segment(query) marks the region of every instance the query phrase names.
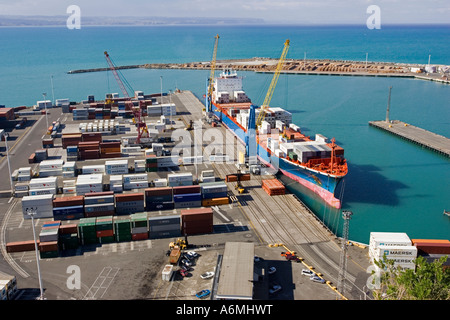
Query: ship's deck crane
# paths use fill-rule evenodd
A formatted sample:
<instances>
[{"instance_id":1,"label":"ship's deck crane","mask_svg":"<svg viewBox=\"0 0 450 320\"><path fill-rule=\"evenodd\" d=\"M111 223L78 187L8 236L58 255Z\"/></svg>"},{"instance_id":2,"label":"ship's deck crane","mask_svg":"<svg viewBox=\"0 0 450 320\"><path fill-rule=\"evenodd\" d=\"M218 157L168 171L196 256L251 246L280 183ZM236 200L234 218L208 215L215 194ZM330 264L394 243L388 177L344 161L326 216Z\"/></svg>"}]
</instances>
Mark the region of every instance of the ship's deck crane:
<instances>
[{"instance_id":1,"label":"ship's deck crane","mask_svg":"<svg viewBox=\"0 0 450 320\"><path fill-rule=\"evenodd\" d=\"M141 137L143 136L144 132L148 138L148 132L147 127L145 123L141 117L141 105L139 100L139 107L135 108L130 96L125 86L124 81L126 82L129 88L131 88L126 79L122 80L113 61L111 59L107 51L104 52L107 62L120 88L125 99L125 102L129 109L133 111L135 120L134 121L137 127L137 143L140 144L141 142Z\"/></svg>"},{"instance_id":2,"label":"ship's deck crane","mask_svg":"<svg viewBox=\"0 0 450 320\"><path fill-rule=\"evenodd\" d=\"M283 50L275 71L269 88L264 101L260 109L260 112L256 121L256 128L258 128L264 120L265 116L265 110L269 107L279 76L289 48L290 43L289 39L285 41Z\"/></svg>"},{"instance_id":3,"label":"ship's deck crane","mask_svg":"<svg viewBox=\"0 0 450 320\"><path fill-rule=\"evenodd\" d=\"M215 41L214 46L213 55L211 63L211 69L210 76L208 80L208 90L206 98L207 99L206 104L206 111L208 115L211 111L212 109L212 96L214 85L214 78L216 63L217 50L218 46L219 35L217 34L215 37Z\"/></svg>"}]
</instances>

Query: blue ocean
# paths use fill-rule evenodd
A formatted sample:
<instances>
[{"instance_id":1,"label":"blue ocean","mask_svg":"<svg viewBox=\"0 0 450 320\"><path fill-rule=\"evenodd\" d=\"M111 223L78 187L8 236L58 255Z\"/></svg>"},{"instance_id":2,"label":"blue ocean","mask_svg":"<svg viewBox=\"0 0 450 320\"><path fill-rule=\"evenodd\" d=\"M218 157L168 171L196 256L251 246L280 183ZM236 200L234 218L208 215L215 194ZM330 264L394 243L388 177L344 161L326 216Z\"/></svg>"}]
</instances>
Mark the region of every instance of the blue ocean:
<instances>
[{"instance_id":1,"label":"blue ocean","mask_svg":"<svg viewBox=\"0 0 450 320\"><path fill-rule=\"evenodd\" d=\"M23 105L30 106L43 99L43 92L49 99L68 98L74 101L85 100L89 94L101 100L107 92L121 92L111 72L68 74L70 70L108 67L103 53L107 50L116 65L203 61L211 61L215 34L220 36L217 59L264 57L279 58L286 38L290 40L289 59L332 59L362 61L381 61L424 64L450 64L450 26L384 26L379 30L369 30L365 26L166 26L144 27L83 27L79 30L70 30L64 27L40 28L0 28L0 104L12 107ZM353 211L349 232L351 240L368 243L371 231L405 232L412 238L450 239L450 218L442 214L444 209L450 210L450 159L371 127L368 121L385 119L389 87L392 86L390 119L398 119L445 136L450 137L450 86L442 83L412 79L373 77L283 75L279 79L271 104L292 111L294 121L308 135L322 134L330 138L335 137L338 144L345 148L345 154L349 164L349 172L342 186L343 198L343 210ZM164 93L177 88L191 91L199 97L204 94L209 71L161 70L134 69L120 71L134 89L149 93L160 92L162 79ZM311 193L288 180L284 180L290 189L300 197L333 232L340 235L342 227L341 211L326 206ZM272 75L252 72L239 72L244 78L245 90L255 104L262 104Z\"/></svg>"}]
</instances>

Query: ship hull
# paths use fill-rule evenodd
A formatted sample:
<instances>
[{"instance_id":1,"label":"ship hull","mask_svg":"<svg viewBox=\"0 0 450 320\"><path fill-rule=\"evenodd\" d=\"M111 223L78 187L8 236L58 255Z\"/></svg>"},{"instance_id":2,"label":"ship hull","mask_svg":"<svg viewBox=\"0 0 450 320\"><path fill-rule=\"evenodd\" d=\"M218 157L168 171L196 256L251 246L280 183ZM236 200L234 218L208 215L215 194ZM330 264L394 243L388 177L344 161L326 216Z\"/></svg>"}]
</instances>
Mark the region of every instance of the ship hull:
<instances>
[{"instance_id":1,"label":"ship hull","mask_svg":"<svg viewBox=\"0 0 450 320\"><path fill-rule=\"evenodd\" d=\"M329 205L335 208L341 208L341 201L335 197L335 191L337 187L342 179L341 177L335 177L321 173L293 163L285 159L278 157L274 154L258 144L257 147L257 154L260 161L266 165L277 171L279 170L282 174L299 183L315 193ZM221 121L244 145L245 143L245 137L246 133L243 128L225 114L221 112L219 108L216 108L213 112L217 119Z\"/></svg>"}]
</instances>

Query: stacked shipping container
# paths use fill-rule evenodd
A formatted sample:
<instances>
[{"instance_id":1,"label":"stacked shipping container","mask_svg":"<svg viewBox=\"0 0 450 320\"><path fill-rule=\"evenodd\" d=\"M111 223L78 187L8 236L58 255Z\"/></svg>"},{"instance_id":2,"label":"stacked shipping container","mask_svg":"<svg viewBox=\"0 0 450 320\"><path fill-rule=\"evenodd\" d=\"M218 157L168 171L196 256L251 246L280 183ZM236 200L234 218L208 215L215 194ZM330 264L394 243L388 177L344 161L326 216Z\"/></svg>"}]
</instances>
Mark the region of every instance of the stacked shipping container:
<instances>
[{"instance_id":1,"label":"stacked shipping container","mask_svg":"<svg viewBox=\"0 0 450 320\"><path fill-rule=\"evenodd\" d=\"M189 209L181 210L180 215L181 215L182 231L182 235L190 235L212 233L213 231L213 213L211 208L200 208L196 209Z\"/></svg>"},{"instance_id":2,"label":"stacked shipping container","mask_svg":"<svg viewBox=\"0 0 450 320\"><path fill-rule=\"evenodd\" d=\"M128 215L134 213L145 212L145 197L144 193L129 193L127 194L115 194L115 209L117 215Z\"/></svg>"},{"instance_id":3,"label":"stacked shipping container","mask_svg":"<svg viewBox=\"0 0 450 320\"><path fill-rule=\"evenodd\" d=\"M146 209L147 211L164 210L171 210L174 208L173 197L173 187L161 187L159 188L149 188L145 189L145 195Z\"/></svg>"}]
</instances>

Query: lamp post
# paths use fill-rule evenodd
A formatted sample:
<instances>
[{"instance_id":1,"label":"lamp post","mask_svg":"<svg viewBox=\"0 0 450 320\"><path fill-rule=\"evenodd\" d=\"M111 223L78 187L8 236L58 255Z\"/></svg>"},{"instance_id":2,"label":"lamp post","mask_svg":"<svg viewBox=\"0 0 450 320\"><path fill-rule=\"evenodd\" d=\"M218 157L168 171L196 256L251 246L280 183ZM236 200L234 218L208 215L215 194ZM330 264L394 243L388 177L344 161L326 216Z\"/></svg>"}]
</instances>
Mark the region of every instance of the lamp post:
<instances>
[{"instance_id":1,"label":"lamp post","mask_svg":"<svg viewBox=\"0 0 450 320\"><path fill-rule=\"evenodd\" d=\"M4 133L3 135L5 138L5 144L7 156L7 160L9 173L9 179L11 190L11 195L13 192L13 186L11 170L9 154L8 139L9 135L8 133Z\"/></svg>"},{"instance_id":2,"label":"lamp post","mask_svg":"<svg viewBox=\"0 0 450 320\"><path fill-rule=\"evenodd\" d=\"M46 131L47 131L49 127L48 122L47 109L46 94L47 93L43 93L44 101L45 112L46 122Z\"/></svg>"},{"instance_id":3,"label":"lamp post","mask_svg":"<svg viewBox=\"0 0 450 320\"><path fill-rule=\"evenodd\" d=\"M36 214L36 209L32 208L33 209L27 209L27 213L31 218L32 222L33 238L34 236L35 249L37 265L38 277L39 280L40 294L39 300L44 300L44 296L43 291L41 276L39 258L38 251L38 247L36 239L35 227L34 222L34 217Z\"/></svg>"}]
</instances>

